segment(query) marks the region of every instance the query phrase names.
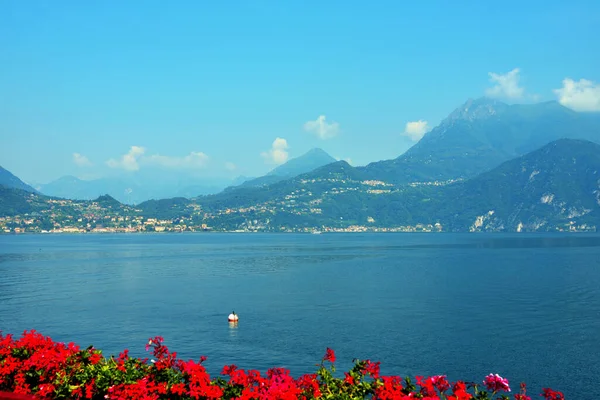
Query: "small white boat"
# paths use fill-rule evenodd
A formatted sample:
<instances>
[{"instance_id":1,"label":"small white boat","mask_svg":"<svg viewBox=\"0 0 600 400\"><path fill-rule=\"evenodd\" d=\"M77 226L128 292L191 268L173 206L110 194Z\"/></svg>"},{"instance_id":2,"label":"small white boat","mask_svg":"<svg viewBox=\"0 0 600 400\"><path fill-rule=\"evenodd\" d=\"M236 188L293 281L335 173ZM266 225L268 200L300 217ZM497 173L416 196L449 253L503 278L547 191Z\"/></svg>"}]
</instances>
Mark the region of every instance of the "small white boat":
<instances>
[{"instance_id":1,"label":"small white boat","mask_svg":"<svg viewBox=\"0 0 600 400\"><path fill-rule=\"evenodd\" d=\"M316 230L314 230L310 233L315 234L320 234L323 232Z\"/></svg>"}]
</instances>

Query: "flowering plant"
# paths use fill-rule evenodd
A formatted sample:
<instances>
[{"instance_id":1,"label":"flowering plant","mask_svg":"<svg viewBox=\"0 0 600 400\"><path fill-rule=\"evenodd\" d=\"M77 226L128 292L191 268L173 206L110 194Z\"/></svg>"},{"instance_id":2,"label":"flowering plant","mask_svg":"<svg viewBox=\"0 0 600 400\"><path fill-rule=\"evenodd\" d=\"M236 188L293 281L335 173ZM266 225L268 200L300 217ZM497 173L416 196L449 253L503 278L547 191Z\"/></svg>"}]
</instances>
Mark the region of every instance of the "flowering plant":
<instances>
[{"instance_id":1,"label":"flowering plant","mask_svg":"<svg viewBox=\"0 0 600 400\"><path fill-rule=\"evenodd\" d=\"M508 381L497 374L489 374L481 384L461 382L449 382L445 376L417 377L415 383L408 377L380 376L380 363L367 360L355 360L353 368L341 377L335 377L335 352L328 348L315 373L293 378L287 370L280 368L269 369L264 376L258 370L243 370L234 365L224 366L220 377L211 378L203 365L206 358L202 356L199 361L183 361L167 348L162 337L156 337L149 340L145 348L152 353L153 360L130 358L126 349L117 357L104 357L101 351L92 347L83 349L72 343L59 343L34 331L25 331L20 339L0 334L0 399L10 391L10 398L36 399L145 399L258 399L262 400L313 399L361 399L368 398L380 400L405 399L485 400L498 399L510 399L507 394L511 391ZM563 393L546 388L541 395L547 400L564 400ZM516 400L530 400L522 383L520 392L512 397Z\"/></svg>"}]
</instances>

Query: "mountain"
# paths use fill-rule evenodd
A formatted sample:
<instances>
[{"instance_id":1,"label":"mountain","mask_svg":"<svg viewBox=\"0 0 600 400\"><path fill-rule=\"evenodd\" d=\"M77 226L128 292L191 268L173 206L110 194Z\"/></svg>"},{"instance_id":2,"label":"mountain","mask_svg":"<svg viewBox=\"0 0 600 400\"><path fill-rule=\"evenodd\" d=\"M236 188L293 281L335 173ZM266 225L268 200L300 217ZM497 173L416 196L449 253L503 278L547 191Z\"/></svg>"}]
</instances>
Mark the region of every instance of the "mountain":
<instances>
[{"instance_id":1,"label":"mountain","mask_svg":"<svg viewBox=\"0 0 600 400\"><path fill-rule=\"evenodd\" d=\"M249 177L241 175L232 180L231 185L232 186L237 186L242 184L245 182L257 178L255 177Z\"/></svg>"},{"instance_id":2,"label":"mountain","mask_svg":"<svg viewBox=\"0 0 600 400\"><path fill-rule=\"evenodd\" d=\"M323 150L319 148L313 148L301 156L292 159L270 171L266 176L276 176L288 178L297 176L304 173L309 172L315 169L331 163L336 162L336 159L331 156Z\"/></svg>"},{"instance_id":3,"label":"mountain","mask_svg":"<svg viewBox=\"0 0 600 400\"><path fill-rule=\"evenodd\" d=\"M440 229L447 231L523 231L568 230L574 227L579 230L600 228L600 145L584 140L560 139L525 155L503 163L492 170L465 181L448 184L438 183L402 185L389 184L383 181L364 180L360 172L343 162L334 163L307 174L262 188L253 188L196 199L204 211L215 216L208 225L239 229L247 229L258 224L266 229L286 229L361 226L396 227L440 224Z\"/></svg>"},{"instance_id":4,"label":"mountain","mask_svg":"<svg viewBox=\"0 0 600 400\"><path fill-rule=\"evenodd\" d=\"M109 209L116 209L121 208L122 204L110 195L102 195L93 201L102 207Z\"/></svg>"},{"instance_id":5,"label":"mountain","mask_svg":"<svg viewBox=\"0 0 600 400\"><path fill-rule=\"evenodd\" d=\"M427 182L399 185L376 180L364 180L359 171L342 161L330 164L308 173L264 187L251 187L193 199L178 198L146 201L133 208L121 204L111 196L103 195L93 201L76 201L56 199L14 188L0 187L0 227L4 231L13 229L48 230L58 226L68 229L88 230L120 227L125 230L153 230L170 230L179 231L193 227L197 229L258 231L359 230L377 229L408 231L418 230L467 232L484 231L597 231L600 227L600 145L584 140L560 139L470 179L453 183Z\"/></svg>"},{"instance_id":6,"label":"mountain","mask_svg":"<svg viewBox=\"0 0 600 400\"><path fill-rule=\"evenodd\" d=\"M546 226L570 223L596 225L600 230L600 145L585 140L561 139L519 158L509 161L494 169L466 182L446 188L444 195L447 200L454 198L458 199L452 207L455 215L450 221L459 230L501 230L514 231L527 230L531 231L544 230Z\"/></svg>"},{"instance_id":7,"label":"mountain","mask_svg":"<svg viewBox=\"0 0 600 400\"><path fill-rule=\"evenodd\" d=\"M304 179L324 182L328 179L335 181L342 179L358 181L380 181L394 185L403 185L430 182L441 184L472 178L483 172L488 171L506 161L516 158L561 138L580 139L600 143L600 114L580 113L571 110L554 101L535 104L519 104L511 105L495 100L481 98L471 99L456 109L436 127L425 135L420 141L396 159L374 162L362 167L352 167L345 163L335 162L301 175ZM277 191L279 182L284 179L268 175L233 188L228 188L225 192L251 187L269 187L269 191ZM244 191L234 195L239 203L244 196L249 196L252 192ZM256 196L263 198L265 193Z\"/></svg>"},{"instance_id":8,"label":"mountain","mask_svg":"<svg viewBox=\"0 0 600 400\"><path fill-rule=\"evenodd\" d=\"M484 171L489 170L503 162L525 154L552 141L563 138L582 139L600 143L600 119L595 115L575 112L553 101L535 104L520 104L510 105L494 100L482 98L468 101L454 111L439 125L429 132L416 144L396 159L372 163L359 169L366 177L397 183L442 180L472 177Z\"/></svg>"},{"instance_id":9,"label":"mountain","mask_svg":"<svg viewBox=\"0 0 600 400\"><path fill-rule=\"evenodd\" d=\"M23 190L29 192L36 192L36 190L22 181L17 177L7 170L0 166L0 185L4 186L8 188L14 188Z\"/></svg>"},{"instance_id":10,"label":"mountain","mask_svg":"<svg viewBox=\"0 0 600 400\"><path fill-rule=\"evenodd\" d=\"M141 215L149 218L168 219L187 217L191 217L195 209L194 206L190 200L186 198L179 197L175 198L156 200L149 200L139 204L136 208L141 210Z\"/></svg>"},{"instance_id":11,"label":"mountain","mask_svg":"<svg viewBox=\"0 0 600 400\"><path fill-rule=\"evenodd\" d=\"M103 178L92 180L82 180L73 176L65 176L47 184L38 185L38 190L46 195L64 198L82 200L92 200L106 194L125 204L137 204L152 199L179 197L192 197L205 194L217 193L225 187L226 183L215 181L203 181L189 177L168 175L164 176L153 175L147 176L131 175L118 178Z\"/></svg>"},{"instance_id":12,"label":"mountain","mask_svg":"<svg viewBox=\"0 0 600 400\"><path fill-rule=\"evenodd\" d=\"M554 230L560 227L567 230L572 226L594 226L600 229L600 145L588 141L568 139L560 139L525 155L506 162L495 168L467 181L439 187L434 186L397 192L386 198L380 197L368 203L365 212L382 221L417 221L429 223L440 222L446 231L537 231ZM349 202L342 197L338 201Z\"/></svg>"},{"instance_id":13,"label":"mountain","mask_svg":"<svg viewBox=\"0 0 600 400\"><path fill-rule=\"evenodd\" d=\"M47 184L42 184L37 186L38 190L46 195L51 196L70 199L85 200L92 200L106 194L108 194L124 203L135 203L136 198L131 195L139 190L137 183L117 178L104 178L92 180L83 180L73 176L64 176Z\"/></svg>"},{"instance_id":14,"label":"mountain","mask_svg":"<svg viewBox=\"0 0 600 400\"><path fill-rule=\"evenodd\" d=\"M22 215L42 210L48 209L49 206L44 196L39 195L37 192L33 192L17 188L0 185L0 216L5 217L18 215Z\"/></svg>"},{"instance_id":15,"label":"mountain","mask_svg":"<svg viewBox=\"0 0 600 400\"><path fill-rule=\"evenodd\" d=\"M328 164L336 162L336 159L331 156L323 150L319 148L313 148L306 153L296 158L294 158L277 167L262 177L247 180L236 187L259 187L268 185L306 173ZM235 188L231 187L228 190Z\"/></svg>"}]
</instances>

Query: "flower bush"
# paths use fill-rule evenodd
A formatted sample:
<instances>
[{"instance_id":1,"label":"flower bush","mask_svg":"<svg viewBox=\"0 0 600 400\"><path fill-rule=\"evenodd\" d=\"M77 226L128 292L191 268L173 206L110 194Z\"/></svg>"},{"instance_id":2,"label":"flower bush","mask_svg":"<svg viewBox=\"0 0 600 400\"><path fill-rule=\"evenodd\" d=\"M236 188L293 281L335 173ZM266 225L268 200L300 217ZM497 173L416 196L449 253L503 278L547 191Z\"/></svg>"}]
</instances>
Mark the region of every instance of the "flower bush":
<instances>
[{"instance_id":1,"label":"flower bush","mask_svg":"<svg viewBox=\"0 0 600 400\"><path fill-rule=\"evenodd\" d=\"M293 378L287 369L271 368L263 376L258 370L244 370L233 365L225 366L218 378L211 378L203 365L206 358L202 356L198 362L181 360L165 346L161 337L151 338L145 348L152 353L153 360L130 358L126 349L117 357L104 357L101 351L92 347L83 349L72 343L59 343L34 331L25 331L20 339L0 334L0 392L11 392L11 397L50 399L144 399L259 399L263 400L310 399L415 399L432 400L436 399L457 400L511 399L509 382L497 374L489 374L481 383L451 382L443 375L427 377L416 376L414 384L410 377L380 376L380 363L367 360L355 360L353 368L341 377L335 377L335 352L328 348L315 373ZM562 393L546 388L540 396L548 400L565 399ZM525 384L521 384L519 393L513 395L514 400L529 400Z\"/></svg>"}]
</instances>

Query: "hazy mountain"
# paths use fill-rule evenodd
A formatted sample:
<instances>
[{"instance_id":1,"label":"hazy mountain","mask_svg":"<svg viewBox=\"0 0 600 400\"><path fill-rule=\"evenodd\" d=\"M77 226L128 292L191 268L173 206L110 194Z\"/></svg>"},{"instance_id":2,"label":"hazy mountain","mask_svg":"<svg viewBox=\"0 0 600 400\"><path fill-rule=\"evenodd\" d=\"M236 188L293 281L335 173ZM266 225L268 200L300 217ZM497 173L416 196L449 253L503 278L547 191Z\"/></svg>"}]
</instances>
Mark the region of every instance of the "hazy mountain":
<instances>
[{"instance_id":1,"label":"hazy mountain","mask_svg":"<svg viewBox=\"0 0 600 400\"><path fill-rule=\"evenodd\" d=\"M320 148L313 148L306 153L296 158L292 159L270 171L266 176L293 177L302 174L331 163L336 162L336 159Z\"/></svg>"},{"instance_id":2,"label":"hazy mountain","mask_svg":"<svg viewBox=\"0 0 600 400\"><path fill-rule=\"evenodd\" d=\"M475 100L470 100L455 110L439 125L429 132L415 145L399 157L393 160L375 162L359 169L365 176L397 183L472 177L484 171L489 170L503 162L527 153L552 141L563 138L584 139L600 143L600 119L597 115L575 112L553 101L544 103L508 105L499 101L482 98Z\"/></svg>"},{"instance_id":3,"label":"hazy mountain","mask_svg":"<svg viewBox=\"0 0 600 400\"><path fill-rule=\"evenodd\" d=\"M137 204L147 200L176 197L191 197L219 192L227 185L223 182L211 181L203 182L196 179L185 177L161 176L148 176L132 175L119 178L103 178L92 180L84 180L71 176L62 177L52 182L38 186L38 190L46 195L70 199L87 200L92 200L106 193L124 204Z\"/></svg>"},{"instance_id":4,"label":"hazy mountain","mask_svg":"<svg viewBox=\"0 0 600 400\"><path fill-rule=\"evenodd\" d=\"M325 165L336 162L336 159L331 156L323 150L319 148L313 148L306 153L296 158L294 158L277 167L262 177L247 180L236 187L257 187L269 185L283 180L292 178L297 176L314 170ZM228 188L230 191L233 187Z\"/></svg>"},{"instance_id":5,"label":"hazy mountain","mask_svg":"<svg viewBox=\"0 0 600 400\"><path fill-rule=\"evenodd\" d=\"M0 185L10 188L14 188L24 190L30 192L36 192L36 190L22 181L17 177L7 170L0 166Z\"/></svg>"},{"instance_id":6,"label":"hazy mountain","mask_svg":"<svg viewBox=\"0 0 600 400\"><path fill-rule=\"evenodd\" d=\"M360 171L343 162L328 165L310 173L263 188L250 188L197 199L203 208L217 215L214 224L237 230L252 220L276 230L281 227L324 226L342 227L352 225L393 227L392 226L441 223L444 230L465 231L488 230L492 231L543 230L569 229L571 225L579 227L586 225L600 227L600 145L584 140L561 139L525 155L506 162L489 171L469 180L448 185L386 185L380 182L364 181ZM250 210L239 214L238 209ZM227 213L219 212L227 209L232 211Z\"/></svg>"},{"instance_id":7,"label":"hazy mountain","mask_svg":"<svg viewBox=\"0 0 600 400\"><path fill-rule=\"evenodd\" d=\"M103 178L92 180L83 180L73 176L65 176L46 184L41 184L37 186L38 190L45 195L69 199L84 200L93 200L103 195L108 194L122 202L132 204L138 200L139 185L134 182L116 178Z\"/></svg>"},{"instance_id":8,"label":"hazy mountain","mask_svg":"<svg viewBox=\"0 0 600 400\"><path fill-rule=\"evenodd\" d=\"M526 231L595 230L600 228L600 145L587 141L562 138L525 155L509 161L472 179L447 185L392 185L376 181L360 181L356 169L343 162L327 165L314 172L328 175L327 179L311 178L306 174L265 187L252 187L191 200L180 198L147 201L132 209L124 206L110 196L100 196L94 202L57 204L45 196L17 189L0 186L0 214L4 216L28 213L43 215L47 225L51 226L50 215L60 215L74 223L89 206L99 207L102 214L120 212L176 221L186 217L186 223L207 224L213 229L235 230L256 227L270 231L289 229L324 227L346 227L354 225L385 227L436 225L444 231ZM335 180L332 188L330 178Z\"/></svg>"},{"instance_id":9,"label":"hazy mountain","mask_svg":"<svg viewBox=\"0 0 600 400\"><path fill-rule=\"evenodd\" d=\"M377 180L398 185L420 182L445 181L456 179L467 179L489 170L508 160L518 157L553 141L563 138L582 139L600 143L600 114L575 112L555 102L509 105L502 102L485 98L468 101L455 110L435 128L429 132L416 144L396 159L374 162L362 167L354 167L342 162L333 162L302 175L303 179L320 180L330 179ZM267 175L226 191L237 190L244 188L270 185L270 193L283 187L277 183L284 179ZM238 202L243 202L244 196L255 195L246 191L235 194Z\"/></svg>"},{"instance_id":10,"label":"hazy mountain","mask_svg":"<svg viewBox=\"0 0 600 400\"><path fill-rule=\"evenodd\" d=\"M231 186L237 186L242 184L245 182L257 178L255 177L249 177L243 176L239 176L235 178L234 178L232 182L231 181Z\"/></svg>"}]
</instances>

